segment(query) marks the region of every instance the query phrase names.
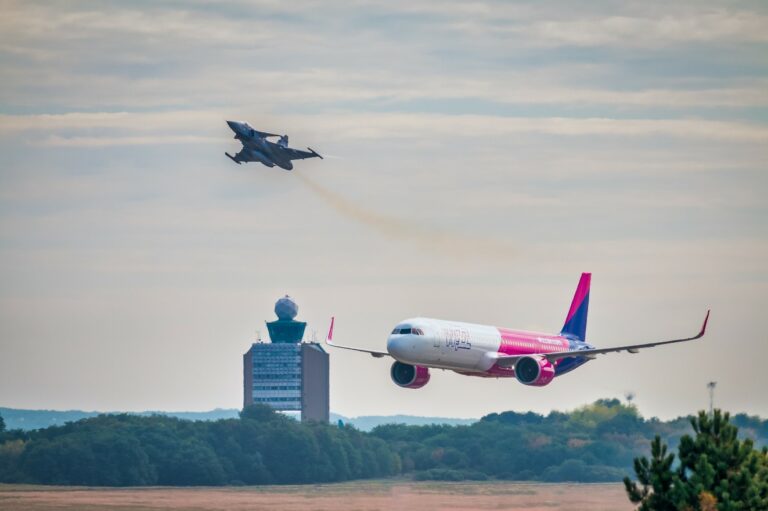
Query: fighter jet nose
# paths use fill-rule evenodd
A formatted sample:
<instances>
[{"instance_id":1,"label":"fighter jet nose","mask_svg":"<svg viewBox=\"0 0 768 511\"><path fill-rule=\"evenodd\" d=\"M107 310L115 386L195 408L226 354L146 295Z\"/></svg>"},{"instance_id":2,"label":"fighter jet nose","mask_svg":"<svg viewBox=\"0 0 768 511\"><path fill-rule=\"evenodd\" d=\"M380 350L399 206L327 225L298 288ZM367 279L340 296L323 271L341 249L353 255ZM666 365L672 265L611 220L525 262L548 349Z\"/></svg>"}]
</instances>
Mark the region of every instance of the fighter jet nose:
<instances>
[{"instance_id":1,"label":"fighter jet nose","mask_svg":"<svg viewBox=\"0 0 768 511\"><path fill-rule=\"evenodd\" d=\"M235 129L236 122L234 121L227 120L226 122L230 128Z\"/></svg>"}]
</instances>

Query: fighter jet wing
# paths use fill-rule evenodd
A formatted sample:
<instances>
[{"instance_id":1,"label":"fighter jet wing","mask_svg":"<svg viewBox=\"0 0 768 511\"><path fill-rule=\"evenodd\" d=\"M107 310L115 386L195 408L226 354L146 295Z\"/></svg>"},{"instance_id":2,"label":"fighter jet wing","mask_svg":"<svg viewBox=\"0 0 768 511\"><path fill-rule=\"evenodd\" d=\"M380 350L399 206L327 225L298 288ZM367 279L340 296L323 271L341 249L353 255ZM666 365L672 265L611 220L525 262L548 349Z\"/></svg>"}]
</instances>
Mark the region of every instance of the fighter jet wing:
<instances>
[{"instance_id":1,"label":"fighter jet wing","mask_svg":"<svg viewBox=\"0 0 768 511\"><path fill-rule=\"evenodd\" d=\"M233 156L226 152L225 151L225 155L238 164L257 161L251 157L249 153L244 146L242 150Z\"/></svg>"},{"instance_id":2,"label":"fighter jet wing","mask_svg":"<svg viewBox=\"0 0 768 511\"><path fill-rule=\"evenodd\" d=\"M310 148L306 151L291 148L282 148L282 151L287 155L290 160L303 159L311 158L316 157L323 159L321 155Z\"/></svg>"},{"instance_id":3,"label":"fighter jet wing","mask_svg":"<svg viewBox=\"0 0 768 511\"><path fill-rule=\"evenodd\" d=\"M584 357L590 359L594 359L596 355L620 352L625 351L629 353L638 353L640 349L649 348L662 345L676 343L685 342L698 339L704 336L709 318L710 311L708 310L700 330L695 336L684 338L658 341L645 343L604 348L542 353L530 354L533 355L538 355L553 363L558 360L571 357ZM501 367L513 367L519 359L528 355L508 355L496 354L496 363Z\"/></svg>"},{"instance_id":4,"label":"fighter jet wing","mask_svg":"<svg viewBox=\"0 0 768 511\"><path fill-rule=\"evenodd\" d=\"M274 137L278 137L281 135L261 131L251 128L250 130L252 135L256 135L262 138Z\"/></svg>"}]
</instances>

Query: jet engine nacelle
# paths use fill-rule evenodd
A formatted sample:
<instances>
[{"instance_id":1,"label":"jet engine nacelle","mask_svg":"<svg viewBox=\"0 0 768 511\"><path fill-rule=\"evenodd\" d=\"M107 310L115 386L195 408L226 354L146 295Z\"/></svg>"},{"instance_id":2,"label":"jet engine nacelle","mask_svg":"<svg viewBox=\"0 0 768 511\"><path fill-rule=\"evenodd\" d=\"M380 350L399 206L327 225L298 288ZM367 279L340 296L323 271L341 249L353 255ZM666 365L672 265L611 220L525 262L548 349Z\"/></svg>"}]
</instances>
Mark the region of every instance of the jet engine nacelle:
<instances>
[{"instance_id":1,"label":"jet engine nacelle","mask_svg":"<svg viewBox=\"0 0 768 511\"><path fill-rule=\"evenodd\" d=\"M426 367L407 364L395 360L391 368L391 377L394 383L401 387L406 388L417 389L422 387L428 383L430 379L429 369Z\"/></svg>"},{"instance_id":2,"label":"jet engine nacelle","mask_svg":"<svg viewBox=\"0 0 768 511\"><path fill-rule=\"evenodd\" d=\"M531 386L544 386L550 383L555 378L555 366L545 358L540 356L533 355L520 358L515 365L515 375L519 382Z\"/></svg>"}]
</instances>

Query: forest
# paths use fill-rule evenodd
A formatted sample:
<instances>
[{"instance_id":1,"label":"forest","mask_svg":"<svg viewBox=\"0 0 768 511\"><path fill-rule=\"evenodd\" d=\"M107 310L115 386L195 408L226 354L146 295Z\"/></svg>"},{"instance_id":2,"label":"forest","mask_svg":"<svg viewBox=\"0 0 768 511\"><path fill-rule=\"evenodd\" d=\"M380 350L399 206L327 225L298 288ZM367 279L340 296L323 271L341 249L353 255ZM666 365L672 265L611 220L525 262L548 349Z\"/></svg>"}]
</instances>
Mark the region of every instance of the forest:
<instances>
[{"instance_id":1,"label":"forest","mask_svg":"<svg viewBox=\"0 0 768 511\"><path fill-rule=\"evenodd\" d=\"M603 399L569 412L552 412L547 415L511 412L487 415L477 422L466 426L435 425L423 426L383 425L366 434L351 426L301 422L260 405L244 408L239 418L210 421L193 421L164 416L102 415L34 431L6 430L0 418L0 482L98 486L302 484L400 476L421 480L483 480L487 479L590 482L619 481L632 472L635 458L651 454L651 442L656 436L675 449L683 436L693 433L689 417L666 421L642 418L635 407L613 399ZM730 418L740 437L750 439L757 447L768 444L768 421L741 414Z\"/></svg>"}]
</instances>

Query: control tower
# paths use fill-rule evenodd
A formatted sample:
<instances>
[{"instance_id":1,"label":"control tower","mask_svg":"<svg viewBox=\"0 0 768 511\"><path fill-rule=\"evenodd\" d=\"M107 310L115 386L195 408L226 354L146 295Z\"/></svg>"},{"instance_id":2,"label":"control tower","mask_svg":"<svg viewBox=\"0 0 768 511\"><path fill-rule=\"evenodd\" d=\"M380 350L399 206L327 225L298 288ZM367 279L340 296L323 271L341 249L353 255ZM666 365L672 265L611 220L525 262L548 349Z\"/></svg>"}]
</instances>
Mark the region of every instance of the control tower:
<instances>
[{"instance_id":1,"label":"control tower","mask_svg":"<svg viewBox=\"0 0 768 511\"><path fill-rule=\"evenodd\" d=\"M301 411L301 420L329 421L329 357L320 344L313 342L302 342L306 326L305 322L295 321L299 306L287 295L275 303L275 313L278 319L267 323L270 341L253 343L243 357L244 377L244 406L260 403L281 411Z\"/></svg>"}]
</instances>

